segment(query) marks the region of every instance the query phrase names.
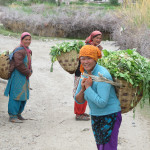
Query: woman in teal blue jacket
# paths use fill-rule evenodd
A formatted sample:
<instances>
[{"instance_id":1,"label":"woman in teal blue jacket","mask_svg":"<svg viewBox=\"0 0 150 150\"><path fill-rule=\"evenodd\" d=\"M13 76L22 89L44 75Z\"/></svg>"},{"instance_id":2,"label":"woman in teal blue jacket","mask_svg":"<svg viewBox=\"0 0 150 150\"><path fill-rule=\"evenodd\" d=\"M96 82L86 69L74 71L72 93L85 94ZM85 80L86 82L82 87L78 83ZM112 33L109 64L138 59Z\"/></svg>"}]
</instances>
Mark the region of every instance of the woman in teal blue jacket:
<instances>
[{"instance_id":1,"label":"woman in teal blue jacket","mask_svg":"<svg viewBox=\"0 0 150 150\"><path fill-rule=\"evenodd\" d=\"M75 96L75 99L77 103L82 104L87 100L90 110L91 119L92 123L92 127L95 138L97 145L98 150L117 150L118 134L120 125L122 120L120 103L116 95L114 87L111 84L103 82L96 82L91 80L93 79L89 78L85 78L82 74ZM80 61L81 63L80 70L83 74L83 72L90 74L88 75L93 75L98 76L99 71L106 79L112 80L112 78L110 74L107 70L107 69L97 64L98 57L99 58L101 58L101 53L97 47L90 45L86 45L81 48L79 55Z\"/></svg>"},{"instance_id":2,"label":"woman in teal blue jacket","mask_svg":"<svg viewBox=\"0 0 150 150\"><path fill-rule=\"evenodd\" d=\"M23 111L26 104L26 102L29 98L29 77L30 77L32 73L31 64L31 50L27 47L30 45L31 41L31 36L29 33L25 32L21 35L21 41L20 46L16 48L10 56L11 67L11 76L8 82L4 95L7 96L9 95L8 111L10 118L9 117L10 122L17 123L22 123L24 119L21 114Z\"/></svg>"}]
</instances>

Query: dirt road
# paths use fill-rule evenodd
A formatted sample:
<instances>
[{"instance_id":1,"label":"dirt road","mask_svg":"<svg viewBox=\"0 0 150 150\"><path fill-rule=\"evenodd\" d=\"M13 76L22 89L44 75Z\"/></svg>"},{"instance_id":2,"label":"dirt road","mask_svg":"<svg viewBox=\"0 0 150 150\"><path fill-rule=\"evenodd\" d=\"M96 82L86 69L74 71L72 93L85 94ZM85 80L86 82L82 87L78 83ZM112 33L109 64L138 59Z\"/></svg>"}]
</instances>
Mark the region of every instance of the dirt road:
<instances>
[{"instance_id":1,"label":"dirt road","mask_svg":"<svg viewBox=\"0 0 150 150\"><path fill-rule=\"evenodd\" d=\"M72 97L73 81L73 76L64 71L57 62L54 65L54 72L50 74L50 60L49 56L50 46L54 45L59 42L62 42L62 40L55 39L53 40L44 42L39 40L33 40L30 47L33 52L33 74L30 81L32 90L30 92L30 99L27 104L25 110L23 114L24 117L30 119L21 124L13 124L8 122L8 118L7 109L8 98L3 96L3 93L6 86L6 82L0 79L0 150L96 150L96 146L90 124L90 121L86 122L75 121L75 116L73 112L74 106L73 107L74 101ZM146 120L137 112L136 114L136 118L133 122L132 112L123 115L122 125L120 130L118 150L150 150L150 122ZM4 36L0 35L0 52L7 50L13 50L19 43L19 39ZM102 45L105 48L113 50L118 49L110 42L103 42Z\"/></svg>"}]
</instances>

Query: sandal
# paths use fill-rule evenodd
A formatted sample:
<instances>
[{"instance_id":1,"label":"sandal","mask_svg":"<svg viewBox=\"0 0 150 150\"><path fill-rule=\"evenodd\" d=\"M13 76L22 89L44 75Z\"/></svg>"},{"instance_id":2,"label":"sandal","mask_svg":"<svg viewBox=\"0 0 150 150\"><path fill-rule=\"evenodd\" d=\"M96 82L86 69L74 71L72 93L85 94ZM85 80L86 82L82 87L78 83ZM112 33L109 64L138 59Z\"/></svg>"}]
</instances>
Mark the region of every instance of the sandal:
<instances>
[{"instance_id":1,"label":"sandal","mask_svg":"<svg viewBox=\"0 0 150 150\"><path fill-rule=\"evenodd\" d=\"M10 117L9 120L10 122L15 123L22 123L24 122L20 120L16 117Z\"/></svg>"},{"instance_id":2,"label":"sandal","mask_svg":"<svg viewBox=\"0 0 150 150\"><path fill-rule=\"evenodd\" d=\"M28 120L26 119L25 118L20 115L22 114L18 114L17 117L19 120Z\"/></svg>"},{"instance_id":3,"label":"sandal","mask_svg":"<svg viewBox=\"0 0 150 150\"><path fill-rule=\"evenodd\" d=\"M90 117L90 115L86 113L85 113L82 115L89 117Z\"/></svg>"},{"instance_id":4,"label":"sandal","mask_svg":"<svg viewBox=\"0 0 150 150\"><path fill-rule=\"evenodd\" d=\"M80 115L76 115L76 120L78 120L87 121L91 119L83 114Z\"/></svg>"}]
</instances>

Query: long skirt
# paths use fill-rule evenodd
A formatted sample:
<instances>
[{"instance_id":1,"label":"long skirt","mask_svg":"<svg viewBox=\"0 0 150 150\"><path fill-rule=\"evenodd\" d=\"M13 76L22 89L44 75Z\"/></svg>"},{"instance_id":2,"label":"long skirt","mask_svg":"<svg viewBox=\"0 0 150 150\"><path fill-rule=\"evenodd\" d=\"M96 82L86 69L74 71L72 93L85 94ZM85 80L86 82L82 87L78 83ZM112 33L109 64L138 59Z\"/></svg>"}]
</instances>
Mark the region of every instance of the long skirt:
<instances>
[{"instance_id":1,"label":"long skirt","mask_svg":"<svg viewBox=\"0 0 150 150\"><path fill-rule=\"evenodd\" d=\"M115 123L113 128L109 142L105 144L97 144L97 146L98 150L117 150L118 140L119 129L121 124L122 120L121 112L118 112L117 115Z\"/></svg>"}]
</instances>

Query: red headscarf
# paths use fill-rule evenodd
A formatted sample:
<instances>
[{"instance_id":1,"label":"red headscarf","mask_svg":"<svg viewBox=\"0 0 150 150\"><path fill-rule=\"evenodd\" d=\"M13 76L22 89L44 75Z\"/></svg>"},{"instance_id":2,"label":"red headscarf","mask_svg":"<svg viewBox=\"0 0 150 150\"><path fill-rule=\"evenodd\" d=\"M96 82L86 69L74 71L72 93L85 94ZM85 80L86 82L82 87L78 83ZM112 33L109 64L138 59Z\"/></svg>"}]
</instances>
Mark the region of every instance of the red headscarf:
<instances>
[{"instance_id":1,"label":"red headscarf","mask_svg":"<svg viewBox=\"0 0 150 150\"><path fill-rule=\"evenodd\" d=\"M22 32L20 45L23 46L27 53L28 61L28 66L30 70L31 68L31 51L27 46L26 48L22 42L23 37L28 36L32 37L31 36L31 34L27 32L24 32L23 34Z\"/></svg>"},{"instance_id":2,"label":"red headscarf","mask_svg":"<svg viewBox=\"0 0 150 150\"><path fill-rule=\"evenodd\" d=\"M101 35L103 34L99 31L93 31L90 36L86 38L85 43L87 44L88 43L92 44L93 37L97 35Z\"/></svg>"}]
</instances>

